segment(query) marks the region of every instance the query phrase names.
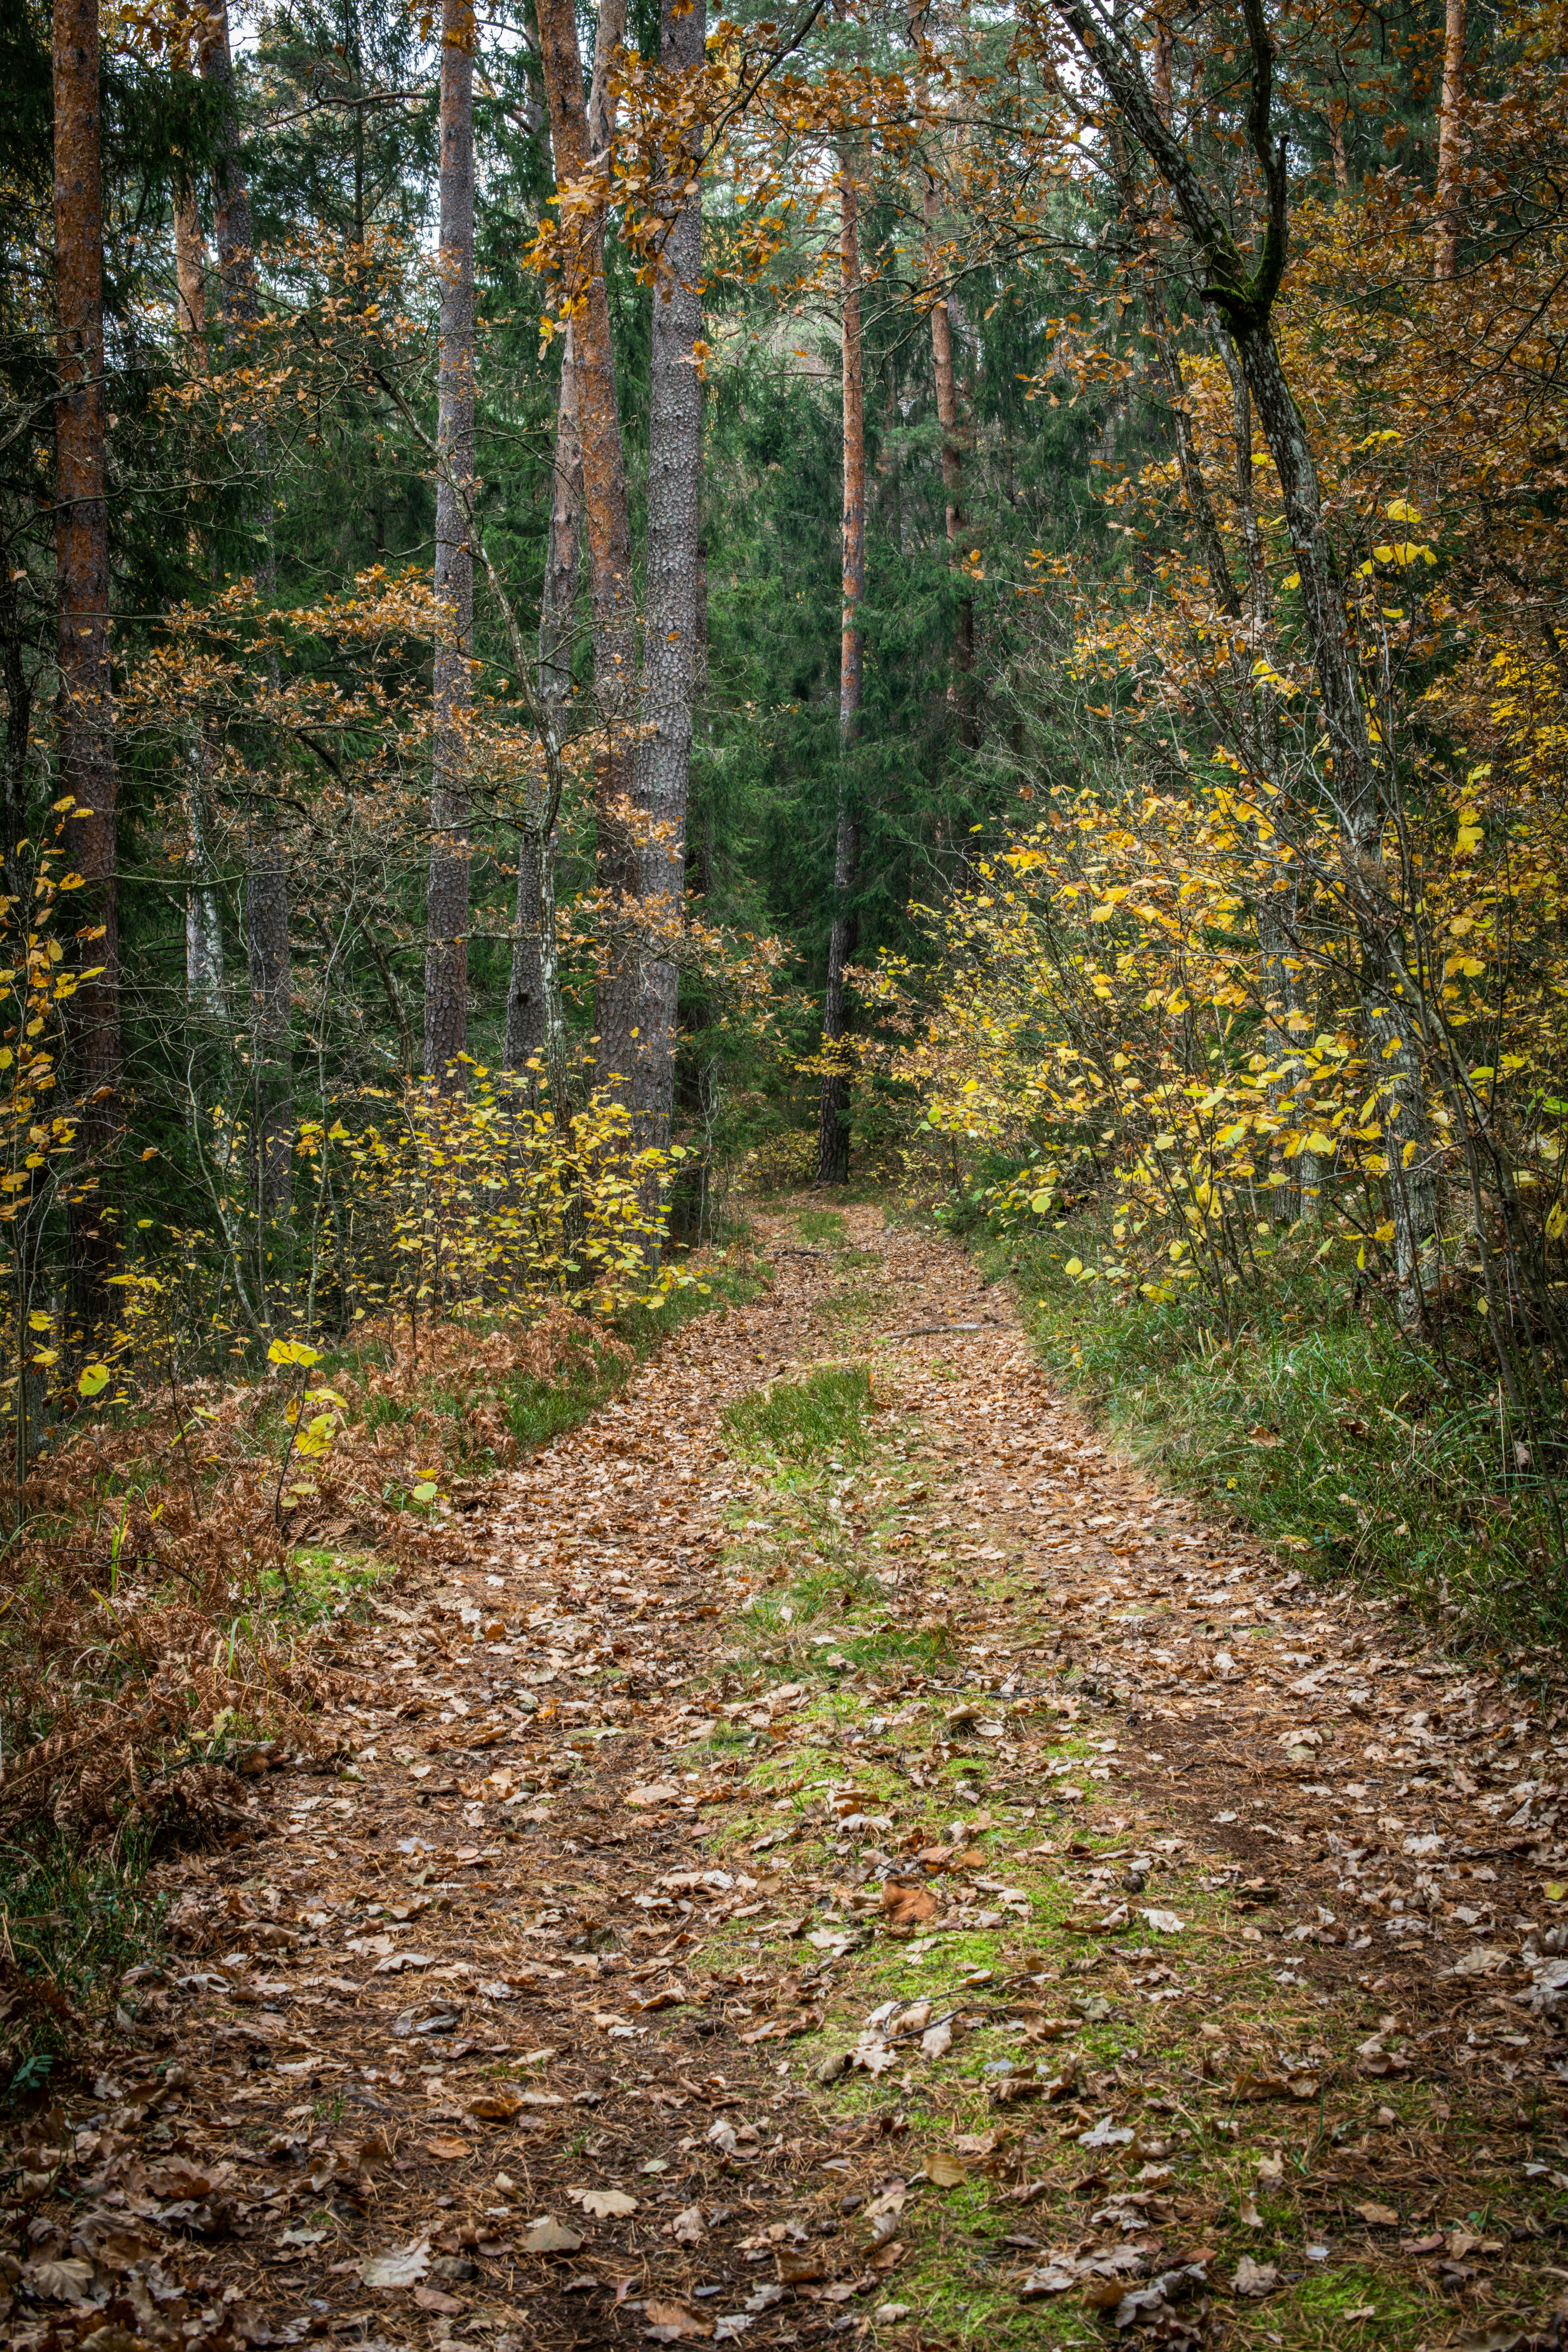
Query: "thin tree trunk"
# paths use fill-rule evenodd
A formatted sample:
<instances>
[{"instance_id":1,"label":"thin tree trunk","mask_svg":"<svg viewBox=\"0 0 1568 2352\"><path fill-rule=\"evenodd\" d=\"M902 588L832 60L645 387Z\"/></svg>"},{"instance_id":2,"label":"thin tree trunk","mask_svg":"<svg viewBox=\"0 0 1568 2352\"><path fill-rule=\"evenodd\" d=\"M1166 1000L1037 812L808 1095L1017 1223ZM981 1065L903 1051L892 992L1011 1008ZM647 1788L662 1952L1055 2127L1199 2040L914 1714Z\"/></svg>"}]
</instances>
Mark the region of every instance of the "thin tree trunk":
<instances>
[{"instance_id":1,"label":"thin tree trunk","mask_svg":"<svg viewBox=\"0 0 1568 2352\"><path fill-rule=\"evenodd\" d=\"M1462 131L1467 24L1467 0L1446 0L1445 47L1439 112L1434 274L1438 282L1451 282L1455 276L1459 224L1459 185L1463 150Z\"/></svg>"},{"instance_id":2,"label":"thin tree trunk","mask_svg":"<svg viewBox=\"0 0 1568 2352\"><path fill-rule=\"evenodd\" d=\"M185 797L191 841L191 877L186 889L185 913L187 1011L194 1024L219 1041L226 1035L228 1021L221 906L215 877L208 802L206 746L198 728L189 746L189 771Z\"/></svg>"},{"instance_id":3,"label":"thin tree trunk","mask_svg":"<svg viewBox=\"0 0 1568 2352\"><path fill-rule=\"evenodd\" d=\"M206 322L205 245L194 186L176 191L174 211L176 278L176 327L181 335L189 339L188 360L194 370L205 372L205 334Z\"/></svg>"},{"instance_id":4,"label":"thin tree trunk","mask_svg":"<svg viewBox=\"0 0 1568 2352\"><path fill-rule=\"evenodd\" d=\"M597 175L596 197L576 228L566 291L583 305L573 316L574 377L583 459L584 520L590 560L595 703L603 740L595 763L598 881L606 904L597 1003L597 1076L629 1102L636 1054L637 957L625 937L637 893L639 865L629 816L627 734L634 699L636 619L624 457L603 261L608 156L592 152L574 15L570 0L537 0L540 50L558 186L584 185Z\"/></svg>"},{"instance_id":5,"label":"thin tree trunk","mask_svg":"<svg viewBox=\"0 0 1568 2352\"><path fill-rule=\"evenodd\" d=\"M467 1038L468 940L469 922L469 731L472 709L473 560L468 523L473 491L475 395L473 58L475 29L473 0L443 0L440 97L440 300L435 591L450 615L435 650L431 845L426 914L424 1045L425 1070L445 1092L460 1088Z\"/></svg>"},{"instance_id":6,"label":"thin tree trunk","mask_svg":"<svg viewBox=\"0 0 1568 2352\"><path fill-rule=\"evenodd\" d=\"M843 566L839 727L840 761L835 852L833 909L824 1012L825 1067L820 1105L816 1181L826 1184L847 1181L849 1153L849 1082L847 1063L834 1052L849 1029L843 972L855 949L856 927L851 902L859 859L859 832L849 791L848 757L859 729L863 669L862 605L865 585L865 457L858 201L850 155L847 150L839 160L842 332Z\"/></svg>"},{"instance_id":7,"label":"thin tree trunk","mask_svg":"<svg viewBox=\"0 0 1568 2352\"><path fill-rule=\"evenodd\" d=\"M190 842L185 914L187 1014L193 1026L191 1115L197 1111L197 1074L227 1034L226 979L220 902L212 847L209 789L210 751L205 726L198 718L192 729L188 745L184 799ZM174 213L176 272L175 329L192 374L205 375L207 356L205 343L206 248L194 186L175 192ZM194 553L199 542L193 530L190 540Z\"/></svg>"},{"instance_id":8,"label":"thin tree trunk","mask_svg":"<svg viewBox=\"0 0 1568 2352\"><path fill-rule=\"evenodd\" d=\"M573 332L568 327L563 352L550 525L540 615L538 676L540 700L552 718L558 739L564 738L571 692L583 516L583 469L576 414ZM523 1071L546 1045L546 1014L542 946L541 856L553 860L554 842L534 840L542 797L527 786L520 838L513 946L508 994L503 1066L510 1072Z\"/></svg>"},{"instance_id":9,"label":"thin tree trunk","mask_svg":"<svg viewBox=\"0 0 1568 2352\"><path fill-rule=\"evenodd\" d=\"M952 314L945 294L933 300L930 316L938 417L942 436L941 457L945 508L945 529L952 562L961 562L964 519L963 502L963 449L952 348ZM957 673L951 697L957 709L962 740L972 747L974 738L972 684L974 652L973 599L966 593L959 598L954 657ZM931 254L938 194L936 177L928 170L925 174L924 212L928 255Z\"/></svg>"},{"instance_id":10,"label":"thin tree trunk","mask_svg":"<svg viewBox=\"0 0 1568 2352\"><path fill-rule=\"evenodd\" d=\"M572 687L584 499L574 332L570 324L563 338L547 554L540 612L539 688L542 703L552 718L558 740L563 740ZM548 1024L543 945L543 895L553 890L553 868L542 884L541 859L554 860L554 839L534 839L540 797L529 795L519 856L513 950L509 985L503 1067L517 1072L546 1051ZM626 0L601 0L595 35L594 71L588 103L588 139L594 155L607 155L614 131L611 69L625 32Z\"/></svg>"},{"instance_id":11,"label":"thin tree trunk","mask_svg":"<svg viewBox=\"0 0 1568 2352\"><path fill-rule=\"evenodd\" d=\"M293 1116L290 1025L289 901L286 848L276 803L259 779L247 795L245 816L245 928L250 995L253 1187L261 1225L287 1218L291 1196ZM260 313L248 195L239 152L226 4L210 20L200 59L203 77L216 84L226 105L214 173L216 235L226 356L236 364ZM269 601L276 586L268 435L264 419L250 423L245 436L252 478L247 523L258 597ZM271 683L277 687L276 660L270 656Z\"/></svg>"},{"instance_id":12,"label":"thin tree trunk","mask_svg":"<svg viewBox=\"0 0 1568 2352\"><path fill-rule=\"evenodd\" d=\"M83 1312L91 1324L107 1318L116 1238L107 1166L121 1119L121 1052L117 908L117 780L112 739L102 284L102 215L99 0L57 0L53 19L55 251L58 391L55 405L59 706L59 786L85 814L69 821L70 856L88 886L79 900L75 962L82 973L68 1011L69 1072L87 1174L70 1209L71 1259Z\"/></svg>"},{"instance_id":13,"label":"thin tree trunk","mask_svg":"<svg viewBox=\"0 0 1568 2352\"><path fill-rule=\"evenodd\" d=\"M675 158L666 157L665 237L653 299L645 630L637 805L650 835L642 851L641 895L652 949L641 960L637 1111L638 1145L647 1150L667 1146L673 1104L679 966L673 955L658 951L679 929L682 902L693 719L702 471L702 387L694 348L701 334L701 194L697 155L689 143ZM705 63L706 0L663 0L661 57L665 73L693 79Z\"/></svg>"},{"instance_id":14,"label":"thin tree trunk","mask_svg":"<svg viewBox=\"0 0 1568 2352\"><path fill-rule=\"evenodd\" d=\"M1344 129L1348 113L1348 98L1342 89L1330 100L1328 114L1331 158L1337 200L1344 200L1350 194L1350 176Z\"/></svg>"}]
</instances>

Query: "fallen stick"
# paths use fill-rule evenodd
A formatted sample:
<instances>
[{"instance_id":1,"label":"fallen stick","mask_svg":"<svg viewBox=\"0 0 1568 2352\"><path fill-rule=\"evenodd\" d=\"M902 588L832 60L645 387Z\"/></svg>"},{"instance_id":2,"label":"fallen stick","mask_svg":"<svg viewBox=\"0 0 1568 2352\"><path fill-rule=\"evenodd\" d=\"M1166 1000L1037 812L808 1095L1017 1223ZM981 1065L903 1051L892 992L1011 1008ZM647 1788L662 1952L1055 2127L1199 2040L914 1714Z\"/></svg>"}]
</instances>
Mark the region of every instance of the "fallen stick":
<instances>
[{"instance_id":1,"label":"fallen stick","mask_svg":"<svg viewBox=\"0 0 1568 2352\"><path fill-rule=\"evenodd\" d=\"M990 1328L1001 1328L1000 1325L993 1327L978 1323L953 1324L915 1327L910 1329L880 1336L884 1343L911 1337L973 1333Z\"/></svg>"}]
</instances>

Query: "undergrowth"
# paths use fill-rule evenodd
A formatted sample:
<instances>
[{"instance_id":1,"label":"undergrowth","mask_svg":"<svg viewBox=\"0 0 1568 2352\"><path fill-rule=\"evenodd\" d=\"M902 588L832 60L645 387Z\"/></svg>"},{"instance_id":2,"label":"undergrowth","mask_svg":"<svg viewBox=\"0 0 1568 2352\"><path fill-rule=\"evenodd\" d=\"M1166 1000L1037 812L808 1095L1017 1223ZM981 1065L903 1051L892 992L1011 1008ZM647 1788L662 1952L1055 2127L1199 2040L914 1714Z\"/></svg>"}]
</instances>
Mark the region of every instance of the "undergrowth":
<instances>
[{"instance_id":1,"label":"undergrowth","mask_svg":"<svg viewBox=\"0 0 1568 2352\"><path fill-rule=\"evenodd\" d=\"M1119 1296L1067 1270L1090 1255L1096 1230L1069 1221L1019 1233L973 1226L966 1237L992 1278L1012 1276L1026 1326L1043 1357L1162 1477L1238 1518L1313 1572L1394 1592L1450 1633L1494 1645L1558 1654L1568 1625L1568 1588L1552 1568L1556 1540L1546 1496L1500 1427L1495 1384L1455 1349L1415 1344L1302 1243L1286 1238L1268 1258L1268 1282L1234 1302L1228 1337L1201 1291L1157 1303Z\"/></svg>"}]
</instances>

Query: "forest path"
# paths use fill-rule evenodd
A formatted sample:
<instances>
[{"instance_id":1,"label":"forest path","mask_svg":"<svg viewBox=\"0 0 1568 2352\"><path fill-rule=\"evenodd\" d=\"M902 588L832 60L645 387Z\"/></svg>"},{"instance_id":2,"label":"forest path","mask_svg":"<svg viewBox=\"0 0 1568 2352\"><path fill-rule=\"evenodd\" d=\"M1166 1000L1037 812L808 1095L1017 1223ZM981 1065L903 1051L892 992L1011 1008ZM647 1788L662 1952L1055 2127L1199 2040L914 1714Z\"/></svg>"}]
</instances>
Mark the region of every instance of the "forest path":
<instances>
[{"instance_id":1,"label":"forest path","mask_svg":"<svg viewBox=\"0 0 1568 2352\"><path fill-rule=\"evenodd\" d=\"M531 2346L796 2340L857 2331L893 2346L1152 2340L1164 2345L1554 2343L1568 2256L1563 1867L1553 1822L1564 1748L1496 1677L1447 1662L1385 1609L1316 1591L1109 1453L1033 1362L1010 1302L942 1237L811 1205L758 1220L772 1286L688 1326L594 1418L499 1482L466 1567L385 1585L342 1649L364 1695L328 1717L337 1758L269 1774L264 1833L222 1861L166 1866L179 1960L125 1989L131 2038L86 2095L58 2104L13 2197L25 2269L8 2343L127 2352L132 2343Z\"/></svg>"}]
</instances>

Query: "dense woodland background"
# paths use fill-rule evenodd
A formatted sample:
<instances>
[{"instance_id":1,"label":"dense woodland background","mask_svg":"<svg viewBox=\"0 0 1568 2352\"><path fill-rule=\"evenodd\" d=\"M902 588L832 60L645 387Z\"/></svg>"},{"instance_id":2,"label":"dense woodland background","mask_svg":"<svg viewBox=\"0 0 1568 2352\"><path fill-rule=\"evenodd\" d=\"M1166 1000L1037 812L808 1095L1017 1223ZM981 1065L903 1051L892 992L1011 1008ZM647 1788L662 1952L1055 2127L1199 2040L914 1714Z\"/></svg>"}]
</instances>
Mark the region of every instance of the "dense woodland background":
<instances>
[{"instance_id":1,"label":"dense woodland background","mask_svg":"<svg viewBox=\"0 0 1568 2352\"><path fill-rule=\"evenodd\" d=\"M1534 5L858 5L707 18L700 5L279 5L239 15L7 0L0 25L4 1038L0 1073L12 1675L7 1753L120 1685L122 1558L168 1615L164 1663L232 1619L272 1658L255 1596L294 1593L302 1546L399 1541L611 1375L695 1286L691 1244L727 1239L742 1187L866 1182L964 1228L1026 1290L1042 1347L1147 1447L1324 1570L1382 1575L1488 1638L1553 1643L1563 1625L1568 950L1562 899L1568 658L1564 10Z\"/></svg>"}]
</instances>

